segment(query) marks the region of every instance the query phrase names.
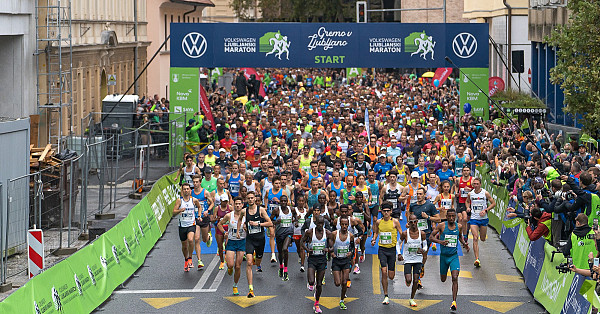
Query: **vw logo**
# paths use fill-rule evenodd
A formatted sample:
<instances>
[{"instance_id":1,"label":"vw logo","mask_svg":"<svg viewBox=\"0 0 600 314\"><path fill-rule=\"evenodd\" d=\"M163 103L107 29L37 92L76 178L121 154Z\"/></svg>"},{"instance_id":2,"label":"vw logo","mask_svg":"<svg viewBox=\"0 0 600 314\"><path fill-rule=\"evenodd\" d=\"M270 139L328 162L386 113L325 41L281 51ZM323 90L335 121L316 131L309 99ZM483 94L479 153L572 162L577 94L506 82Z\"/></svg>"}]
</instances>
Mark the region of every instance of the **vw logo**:
<instances>
[{"instance_id":1,"label":"vw logo","mask_svg":"<svg viewBox=\"0 0 600 314\"><path fill-rule=\"evenodd\" d=\"M474 55L477 50L477 40L473 35L469 33L464 32L455 36L452 43L452 47L454 52L458 57L463 58L469 58Z\"/></svg>"},{"instance_id":2,"label":"vw logo","mask_svg":"<svg viewBox=\"0 0 600 314\"><path fill-rule=\"evenodd\" d=\"M182 41L182 49L185 55L191 58L198 58L202 56L206 51L207 47L207 43L205 38L202 34L195 32L191 32L184 37Z\"/></svg>"}]
</instances>

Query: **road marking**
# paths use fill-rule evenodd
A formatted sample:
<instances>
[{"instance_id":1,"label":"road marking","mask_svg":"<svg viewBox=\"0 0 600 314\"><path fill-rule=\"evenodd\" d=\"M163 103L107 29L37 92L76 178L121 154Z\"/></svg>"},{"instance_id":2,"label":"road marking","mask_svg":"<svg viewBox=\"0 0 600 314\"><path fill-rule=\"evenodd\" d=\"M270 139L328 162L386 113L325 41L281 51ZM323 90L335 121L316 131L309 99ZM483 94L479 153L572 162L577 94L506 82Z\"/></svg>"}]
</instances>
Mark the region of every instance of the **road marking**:
<instances>
[{"instance_id":1,"label":"road marking","mask_svg":"<svg viewBox=\"0 0 600 314\"><path fill-rule=\"evenodd\" d=\"M428 307L439 303L443 301L441 300L423 300L415 299L416 304L417 302L417 307L411 307L409 304L409 300L407 299L390 299L390 300L407 308L415 311L419 311Z\"/></svg>"},{"instance_id":2,"label":"road marking","mask_svg":"<svg viewBox=\"0 0 600 314\"><path fill-rule=\"evenodd\" d=\"M372 276L373 294L379 295L381 294L380 273L380 262L378 258L378 255L374 254L376 255L371 255L373 256L372 265Z\"/></svg>"},{"instance_id":3,"label":"road marking","mask_svg":"<svg viewBox=\"0 0 600 314\"><path fill-rule=\"evenodd\" d=\"M113 294L167 294L186 293L190 293L211 292L216 292L216 289L173 289L157 290L159 289L154 290L150 289L151 290L119 290L113 291Z\"/></svg>"},{"instance_id":4,"label":"road marking","mask_svg":"<svg viewBox=\"0 0 600 314\"><path fill-rule=\"evenodd\" d=\"M520 283L524 282L522 277L520 276L506 275L500 274L496 274L496 279L499 281L511 282Z\"/></svg>"},{"instance_id":5,"label":"road marking","mask_svg":"<svg viewBox=\"0 0 600 314\"><path fill-rule=\"evenodd\" d=\"M473 279L472 274L470 271L465 271L461 270L459 274L459 278L469 278ZM451 277L451 273L449 270L446 276Z\"/></svg>"},{"instance_id":6,"label":"road marking","mask_svg":"<svg viewBox=\"0 0 600 314\"><path fill-rule=\"evenodd\" d=\"M471 301L471 302L487 308L501 313L505 313L523 304L525 302L512 302L492 301Z\"/></svg>"},{"instance_id":7,"label":"road marking","mask_svg":"<svg viewBox=\"0 0 600 314\"><path fill-rule=\"evenodd\" d=\"M210 289L214 289L216 290L218 288L222 281L226 272L224 269L222 270L219 269L217 274L213 282L210 287ZM215 257L215 260L219 260L220 263L220 259Z\"/></svg>"},{"instance_id":8,"label":"road marking","mask_svg":"<svg viewBox=\"0 0 600 314\"><path fill-rule=\"evenodd\" d=\"M213 257L207 268L203 270L205 272L204 273L194 288L194 290L201 289L203 288L205 284L208 280L211 274L216 267L220 260L216 255L213 255Z\"/></svg>"},{"instance_id":9,"label":"road marking","mask_svg":"<svg viewBox=\"0 0 600 314\"><path fill-rule=\"evenodd\" d=\"M148 304L156 309L159 309L172 305L185 301L186 301L193 298L191 297L180 297L176 298L141 298L142 300Z\"/></svg>"},{"instance_id":10,"label":"road marking","mask_svg":"<svg viewBox=\"0 0 600 314\"><path fill-rule=\"evenodd\" d=\"M319 304L327 308L328 309L333 309L338 307L339 305L339 300L341 300L337 297L320 297ZM346 304L353 301L359 299L357 298L346 298L344 299ZM308 299L312 301L313 302L315 302L315 298L313 297L305 297Z\"/></svg>"},{"instance_id":11,"label":"road marking","mask_svg":"<svg viewBox=\"0 0 600 314\"><path fill-rule=\"evenodd\" d=\"M245 296L235 296L223 297L226 299L239 306L243 308L247 308L248 307L259 303L270 299L276 297L276 295L272 295L274 296L256 296L253 298L248 298Z\"/></svg>"}]
</instances>

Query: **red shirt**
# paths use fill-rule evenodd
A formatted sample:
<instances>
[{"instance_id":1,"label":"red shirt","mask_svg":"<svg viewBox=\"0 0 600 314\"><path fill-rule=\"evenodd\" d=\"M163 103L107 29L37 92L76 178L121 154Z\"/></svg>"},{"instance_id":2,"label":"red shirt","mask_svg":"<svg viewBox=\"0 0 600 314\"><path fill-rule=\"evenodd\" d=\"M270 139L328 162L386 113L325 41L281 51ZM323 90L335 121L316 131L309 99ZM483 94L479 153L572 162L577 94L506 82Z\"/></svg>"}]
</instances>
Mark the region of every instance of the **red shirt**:
<instances>
[{"instance_id":1,"label":"red shirt","mask_svg":"<svg viewBox=\"0 0 600 314\"><path fill-rule=\"evenodd\" d=\"M470 177L468 181L463 181L463 177L461 176L459 180L459 198L458 202L464 204L466 201L466 197L462 197L461 194L462 189L466 187L473 189L472 185L472 181L473 177Z\"/></svg>"},{"instance_id":2,"label":"red shirt","mask_svg":"<svg viewBox=\"0 0 600 314\"><path fill-rule=\"evenodd\" d=\"M236 143L230 138L226 138L228 139L223 138L225 139L221 139L220 142L221 147L227 150L228 153L231 149L231 146Z\"/></svg>"}]
</instances>

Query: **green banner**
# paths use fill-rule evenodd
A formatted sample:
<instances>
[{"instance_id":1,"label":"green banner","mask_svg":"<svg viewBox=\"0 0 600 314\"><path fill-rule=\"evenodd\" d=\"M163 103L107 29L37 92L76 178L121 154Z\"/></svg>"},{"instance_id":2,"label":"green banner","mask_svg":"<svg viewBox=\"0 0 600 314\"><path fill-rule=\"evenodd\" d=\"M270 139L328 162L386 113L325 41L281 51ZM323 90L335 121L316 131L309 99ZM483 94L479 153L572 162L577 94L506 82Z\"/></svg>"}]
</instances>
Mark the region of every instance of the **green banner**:
<instances>
[{"instance_id":1,"label":"green banner","mask_svg":"<svg viewBox=\"0 0 600 314\"><path fill-rule=\"evenodd\" d=\"M109 298L115 288L126 280L143 264L147 254L162 235L172 215L172 207L179 194L179 187L173 182L174 174L170 174L159 179L146 197L133 207L125 219L71 256L36 276L0 303L0 313L90 313Z\"/></svg>"},{"instance_id":2,"label":"green banner","mask_svg":"<svg viewBox=\"0 0 600 314\"><path fill-rule=\"evenodd\" d=\"M221 77L223 74L223 69L222 67L218 67L213 69L212 69L210 73L211 81L211 82L216 80L217 82L220 76Z\"/></svg>"},{"instance_id":3,"label":"green banner","mask_svg":"<svg viewBox=\"0 0 600 314\"><path fill-rule=\"evenodd\" d=\"M346 68L346 77L348 78L357 77L361 75L362 73L362 68Z\"/></svg>"},{"instance_id":4,"label":"green banner","mask_svg":"<svg viewBox=\"0 0 600 314\"><path fill-rule=\"evenodd\" d=\"M526 223L519 224L520 225L513 253L513 257L517 268L522 272L524 268L529 248L529 244L530 242L528 236L526 232Z\"/></svg>"},{"instance_id":5,"label":"green banner","mask_svg":"<svg viewBox=\"0 0 600 314\"><path fill-rule=\"evenodd\" d=\"M170 120L175 121L176 132L174 132L175 136L170 136L170 142L173 147L178 147L182 149L175 149L171 151L172 156L170 160L172 164L169 166L177 166L178 162L183 160L183 153L185 149L184 143L185 139L185 128L188 124L188 120L194 118L194 113L199 112L199 87L200 81L198 68L182 68L170 67L170 108L172 113L169 116Z\"/></svg>"},{"instance_id":6,"label":"green banner","mask_svg":"<svg viewBox=\"0 0 600 314\"><path fill-rule=\"evenodd\" d=\"M545 248L545 257L542 270L541 271L534 294L534 297L542 304L549 313L560 313L563 307L569 291L574 275L573 273L562 274L557 271L555 267L565 260L562 256L556 255L553 262L551 262L551 255L553 250L553 247L546 243Z\"/></svg>"},{"instance_id":7,"label":"green banner","mask_svg":"<svg viewBox=\"0 0 600 314\"><path fill-rule=\"evenodd\" d=\"M471 108L471 115L479 117L483 117L484 121L489 120L489 108L486 89L488 88L489 82L489 68L461 68L462 71L460 75L459 89L460 93L460 115L462 116L465 114L464 109L466 103L469 103ZM485 90L482 92L477 86L478 86Z\"/></svg>"}]
</instances>

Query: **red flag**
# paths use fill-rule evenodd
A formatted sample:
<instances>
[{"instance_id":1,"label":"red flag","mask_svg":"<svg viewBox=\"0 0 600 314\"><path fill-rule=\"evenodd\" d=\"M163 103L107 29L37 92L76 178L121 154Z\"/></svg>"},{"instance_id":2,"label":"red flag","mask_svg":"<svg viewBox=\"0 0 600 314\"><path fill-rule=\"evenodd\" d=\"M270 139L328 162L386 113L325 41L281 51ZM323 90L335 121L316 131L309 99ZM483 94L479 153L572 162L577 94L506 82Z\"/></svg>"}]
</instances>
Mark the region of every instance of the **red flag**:
<instances>
[{"instance_id":1,"label":"red flag","mask_svg":"<svg viewBox=\"0 0 600 314\"><path fill-rule=\"evenodd\" d=\"M210 104L207 97L206 92L202 85L200 85L200 99L199 97L200 106L205 116L211 123L211 127L213 131L216 131L216 127Z\"/></svg>"},{"instance_id":2,"label":"red flag","mask_svg":"<svg viewBox=\"0 0 600 314\"><path fill-rule=\"evenodd\" d=\"M505 84L504 80L500 77L495 77L495 76L489 78L489 95L490 97L494 95L495 93L499 91L503 91L505 88Z\"/></svg>"},{"instance_id":3,"label":"red flag","mask_svg":"<svg viewBox=\"0 0 600 314\"><path fill-rule=\"evenodd\" d=\"M432 79L432 82L436 80L437 78L439 81L439 86L443 85L444 81L445 82L452 72L452 68L437 68Z\"/></svg>"},{"instance_id":4,"label":"red flag","mask_svg":"<svg viewBox=\"0 0 600 314\"><path fill-rule=\"evenodd\" d=\"M244 71L246 79L250 79L250 77L253 73L255 75L256 79L258 79L260 82L259 95L263 97L267 96L266 95L263 83L262 82L263 75L259 75L254 68L242 68L243 72Z\"/></svg>"}]
</instances>

